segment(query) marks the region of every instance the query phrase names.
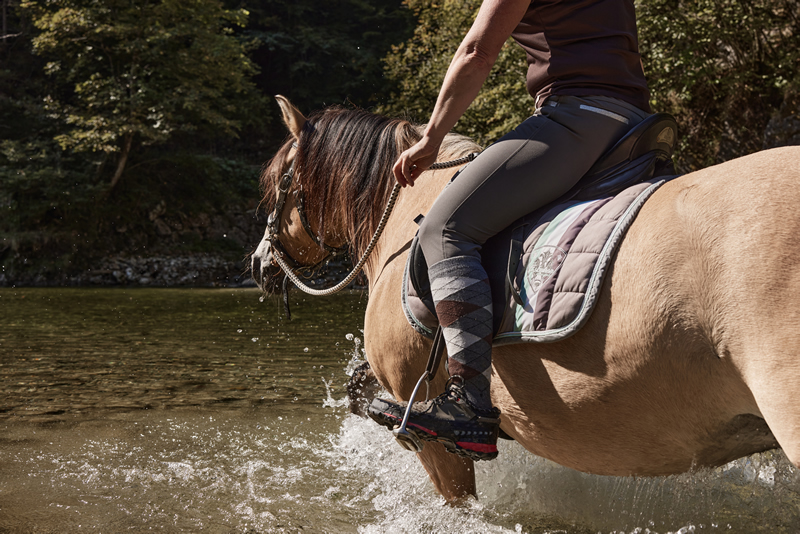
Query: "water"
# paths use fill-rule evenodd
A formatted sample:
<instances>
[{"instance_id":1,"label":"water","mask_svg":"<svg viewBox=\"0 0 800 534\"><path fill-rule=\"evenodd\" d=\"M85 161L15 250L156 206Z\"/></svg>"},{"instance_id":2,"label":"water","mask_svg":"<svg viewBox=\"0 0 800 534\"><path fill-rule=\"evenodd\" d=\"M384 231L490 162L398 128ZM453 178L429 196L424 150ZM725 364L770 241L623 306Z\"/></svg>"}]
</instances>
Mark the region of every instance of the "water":
<instances>
[{"instance_id":1,"label":"water","mask_svg":"<svg viewBox=\"0 0 800 534\"><path fill-rule=\"evenodd\" d=\"M646 479L588 476L529 455L512 443L501 441L498 461L478 464L480 500L456 509L443 504L414 456L388 440L390 434L371 422L349 414L344 399L348 371L364 356L360 339L366 295L358 293L316 298L294 294L293 321L283 318L277 299L261 301L256 290L1 289L0 294L0 532L351 532L556 532L581 533L800 532L800 475L779 452L760 454L717 469L687 475Z\"/></svg>"}]
</instances>

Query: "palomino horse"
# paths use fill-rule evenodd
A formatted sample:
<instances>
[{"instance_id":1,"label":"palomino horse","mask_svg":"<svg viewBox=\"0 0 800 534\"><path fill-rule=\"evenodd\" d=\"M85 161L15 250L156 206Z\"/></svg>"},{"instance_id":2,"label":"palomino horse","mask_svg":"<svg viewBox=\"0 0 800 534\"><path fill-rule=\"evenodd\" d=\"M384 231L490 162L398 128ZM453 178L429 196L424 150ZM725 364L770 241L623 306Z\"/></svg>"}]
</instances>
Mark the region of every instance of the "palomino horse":
<instances>
[{"instance_id":1,"label":"palomino horse","mask_svg":"<svg viewBox=\"0 0 800 534\"><path fill-rule=\"evenodd\" d=\"M661 187L646 203L623 240L589 322L571 338L552 344L519 344L494 348L491 398L502 411L501 429L532 453L584 472L608 475L667 475L705 466L717 466L742 456L780 446L796 467L800 462L800 146L764 151L677 178ZM262 174L267 206L275 203L277 180L292 164L295 180L276 225L282 252L276 252L266 236L252 258L253 274L262 286L274 273L274 255L287 254L303 265L313 265L329 254L318 245L349 246L355 259L365 250L394 183L390 167L399 153L419 138L419 129L407 123L353 110L327 109L307 119L281 96L279 100L291 136ZM416 229L413 218L427 211L454 171L438 170L425 173L412 188L403 189L365 269L370 289L364 329L367 357L380 384L398 399L407 400L425 367L430 343L409 326L399 302L407 251ZM439 443L428 443L418 455L438 491L450 501L476 492L472 462L446 452ZM478 148L465 138L450 136L439 157L452 160ZM296 208L301 189L309 224L302 225ZM439 372L431 394L443 391L446 372Z\"/></svg>"}]
</instances>

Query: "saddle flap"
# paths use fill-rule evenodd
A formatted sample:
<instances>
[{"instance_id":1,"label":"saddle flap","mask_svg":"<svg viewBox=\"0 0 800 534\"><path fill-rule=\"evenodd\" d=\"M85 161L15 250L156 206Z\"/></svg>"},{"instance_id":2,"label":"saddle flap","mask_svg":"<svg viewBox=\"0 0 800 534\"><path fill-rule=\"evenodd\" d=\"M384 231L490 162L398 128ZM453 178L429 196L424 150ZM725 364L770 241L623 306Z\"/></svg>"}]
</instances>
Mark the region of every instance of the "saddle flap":
<instances>
[{"instance_id":1,"label":"saddle flap","mask_svg":"<svg viewBox=\"0 0 800 534\"><path fill-rule=\"evenodd\" d=\"M637 125L598 160L582 178L560 200L597 198L601 196L613 195L636 183L660 176L673 175L672 155L677 137L677 123L671 115L664 113L657 113L647 118Z\"/></svg>"},{"instance_id":2,"label":"saddle flap","mask_svg":"<svg viewBox=\"0 0 800 534\"><path fill-rule=\"evenodd\" d=\"M436 316L434 303L430 286L427 264L422 250L418 242L416 235L409 250L409 276L415 295L427 309L430 314Z\"/></svg>"},{"instance_id":3,"label":"saddle flap","mask_svg":"<svg viewBox=\"0 0 800 534\"><path fill-rule=\"evenodd\" d=\"M586 200L611 195L645 179L651 179L654 175L658 155L654 152L648 152L632 162L625 162L614 168L608 170L606 174L599 176L578 191L572 198L576 200Z\"/></svg>"}]
</instances>

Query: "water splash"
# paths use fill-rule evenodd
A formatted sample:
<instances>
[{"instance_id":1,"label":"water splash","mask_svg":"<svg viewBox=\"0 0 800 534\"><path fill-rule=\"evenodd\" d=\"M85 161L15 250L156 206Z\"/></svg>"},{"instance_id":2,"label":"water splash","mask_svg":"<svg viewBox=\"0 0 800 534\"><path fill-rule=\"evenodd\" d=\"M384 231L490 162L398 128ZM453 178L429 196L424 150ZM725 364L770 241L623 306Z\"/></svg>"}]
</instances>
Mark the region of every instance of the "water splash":
<instances>
[{"instance_id":1,"label":"water splash","mask_svg":"<svg viewBox=\"0 0 800 534\"><path fill-rule=\"evenodd\" d=\"M353 346L349 354L351 359L347 363L344 369L344 373L349 377L358 366L365 362L367 358L365 348L361 345L363 345L362 339L353 335L352 333L348 333L345 338L353 343ZM360 331L363 336L363 330Z\"/></svg>"},{"instance_id":2,"label":"water splash","mask_svg":"<svg viewBox=\"0 0 800 534\"><path fill-rule=\"evenodd\" d=\"M325 408L336 408L347 407L349 404L349 400L346 396L339 399L335 399L332 385L333 381L326 380L325 378L321 378L326 388L326 392L327 396L323 401L322 406Z\"/></svg>"},{"instance_id":3,"label":"water splash","mask_svg":"<svg viewBox=\"0 0 800 534\"><path fill-rule=\"evenodd\" d=\"M475 464L479 498L463 508L445 507L415 456L396 445L387 432L368 420L349 415L343 422L331 452L318 452L341 464L338 470L371 480L368 485L371 504L384 515L371 524L359 526L359 532L536 532L668 534L741 531L794 533L800 521L800 474L780 451L761 453L732 462L722 467L669 477L607 477L584 474L532 455L514 442L501 441L499 460ZM329 393L325 406L342 406Z\"/></svg>"},{"instance_id":4,"label":"water splash","mask_svg":"<svg viewBox=\"0 0 800 534\"><path fill-rule=\"evenodd\" d=\"M765 453L734 462L719 469L672 477L646 478L601 477L582 474L530 455L515 443L501 441L499 460L476 464L479 498L458 509L445 505L414 455L396 445L388 432L371 421L343 413L344 400L330 388L326 401L330 406L290 404L246 411L141 411L118 417L112 426L104 422L36 429L36 440L8 455L3 484L26 489L18 495L2 494L4 510L42 509L49 523L63 525L65 530L80 532L79 523L104 531L153 528L179 532L217 529L265 533L293 531L421 533L477 532L679 534L710 532L795 532L800 519L798 474L781 453ZM0 513L0 531L7 520Z\"/></svg>"}]
</instances>

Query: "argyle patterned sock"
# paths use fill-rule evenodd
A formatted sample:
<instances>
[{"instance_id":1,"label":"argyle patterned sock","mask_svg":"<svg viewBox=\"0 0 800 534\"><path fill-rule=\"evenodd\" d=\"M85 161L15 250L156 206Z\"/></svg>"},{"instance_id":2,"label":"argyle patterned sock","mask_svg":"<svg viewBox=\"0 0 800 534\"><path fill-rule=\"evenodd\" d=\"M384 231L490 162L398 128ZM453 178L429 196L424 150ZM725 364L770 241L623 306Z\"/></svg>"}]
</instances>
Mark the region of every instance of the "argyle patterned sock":
<instances>
[{"instance_id":1,"label":"argyle patterned sock","mask_svg":"<svg viewBox=\"0 0 800 534\"><path fill-rule=\"evenodd\" d=\"M463 377L466 398L476 409L489 410L492 406L490 395L492 332L493 323L491 290L486 272L478 259L470 256L459 256L442 260L429 267L429 276L438 319L442 328L449 358L448 367L451 376Z\"/></svg>"}]
</instances>

